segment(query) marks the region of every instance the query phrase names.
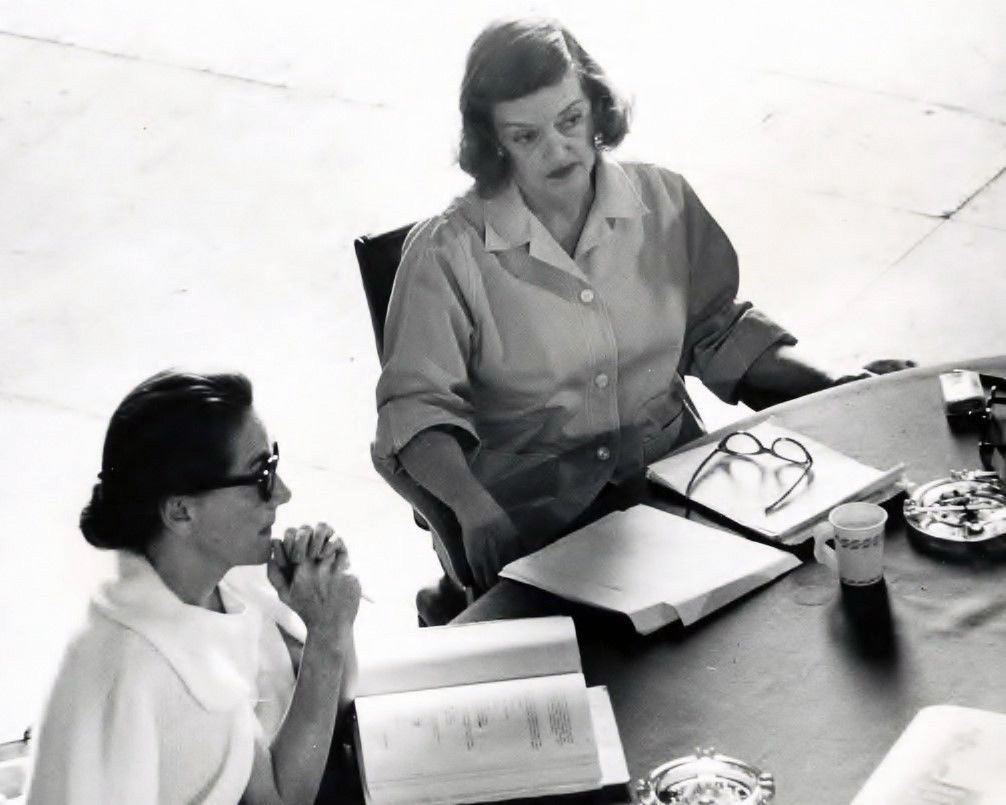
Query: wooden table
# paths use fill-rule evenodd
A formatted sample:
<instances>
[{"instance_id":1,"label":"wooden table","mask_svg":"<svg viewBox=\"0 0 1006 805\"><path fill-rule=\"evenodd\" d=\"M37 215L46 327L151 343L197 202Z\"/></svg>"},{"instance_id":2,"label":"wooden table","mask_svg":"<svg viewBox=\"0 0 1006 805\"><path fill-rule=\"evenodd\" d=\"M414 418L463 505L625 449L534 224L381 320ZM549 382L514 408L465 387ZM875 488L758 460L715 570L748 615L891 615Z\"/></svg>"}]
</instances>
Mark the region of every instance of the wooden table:
<instances>
[{"instance_id":1,"label":"wooden table","mask_svg":"<svg viewBox=\"0 0 1006 805\"><path fill-rule=\"evenodd\" d=\"M463 612L458 622L562 613L575 617L587 684L608 685L631 772L637 778L664 761L709 745L775 774L778 802L799 805L847 804L918 709L934 703L951 703L1006 712L1006 563L950 560L919 552L908 542L898 499L891 504L885 551L885 586L861 595L843 593L833 575L812 562L687 629L672 625L646 638L635 636L627 620L575 605L516 582L503 581ZM909 480L919 483L946 476L951 469L979 466L976 435L952 433L944 419L938 373L964 367L1006 377L1006 355L904 372L854 383L768 409L727 429L749 426L771 415L784 425L879 468L906 461ZM714 442L723 431L705 437Z\"/></svg>"}]
</instances>

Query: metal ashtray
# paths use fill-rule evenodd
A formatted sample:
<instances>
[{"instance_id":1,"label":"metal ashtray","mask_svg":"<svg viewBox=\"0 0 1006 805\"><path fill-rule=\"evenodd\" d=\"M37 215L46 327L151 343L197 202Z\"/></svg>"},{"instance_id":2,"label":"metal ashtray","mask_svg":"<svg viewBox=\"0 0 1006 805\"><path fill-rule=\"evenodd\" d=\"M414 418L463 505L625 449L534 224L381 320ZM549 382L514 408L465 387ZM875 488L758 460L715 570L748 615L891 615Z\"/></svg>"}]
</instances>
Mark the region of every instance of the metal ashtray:
<instances>
[{"instance_id":1,"label":"metal ashtray","mask_svg":"<svg viewBox=\"0 0 1006 805\"><path fill-rule=\"evenodd\" d=\"M672 760L657 767L633 786L639 805L660 805L667 803L686 805L758 805L772 801L775 793L775 782L772 774L758 769L742 761L722 755L712 748L696 750L695 754Z\"/></svg>"},{"instance_id":2,"label":"metal ashtray","mask_svg":"<svg viewBox=\"0 0 1006 805\"><path fill-rule=\"evenodd\" d=\"M910 537L919 547L944 554L964 557L976 555L1000 557L1006 555L1006 488L995 473L970 470L952 471L949 478L938 479L916 488L904 502L904 514Z\"/></svg>"}]
</instances>

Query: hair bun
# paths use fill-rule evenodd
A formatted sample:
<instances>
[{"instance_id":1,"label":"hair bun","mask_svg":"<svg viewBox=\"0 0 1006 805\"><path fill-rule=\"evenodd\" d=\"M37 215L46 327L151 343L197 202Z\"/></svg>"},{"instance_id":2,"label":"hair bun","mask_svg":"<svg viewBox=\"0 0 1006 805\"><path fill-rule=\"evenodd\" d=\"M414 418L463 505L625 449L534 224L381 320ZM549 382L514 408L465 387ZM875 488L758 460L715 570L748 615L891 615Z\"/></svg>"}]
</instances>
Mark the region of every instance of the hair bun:
<instances>
[{"instance_id":1,"label":"hair bun","mask_svg":"<svg viewBox=\"0 0 1006 805\"><path fill-rule=\"evenodd\" d=\"M224 477L230 471L233 442L252 406L251 383L241 374L199 375L166 369L142 382L125 397L110 419L102 451L100 481L94 488L89 502L80 513L79 527L86 540L95 547L144 553L151 542L159 537L163 528L160 506L166 496L185 489L196 488L208 478Z\"/></svg>"},{"instance_id":2,"label":"hair bun","mask_svg":"<svg viewBox=\"0 0 1006 805\"><path fill-rule=\"evenodd\" d=\"M88 542L98 548L111 548L116 547L111 536L111 529L109 528L107 507L105 502L103 486L100 482L94 485L90 502L81 511L79 525L81 531Z\"/></svg>"}]
</instances>

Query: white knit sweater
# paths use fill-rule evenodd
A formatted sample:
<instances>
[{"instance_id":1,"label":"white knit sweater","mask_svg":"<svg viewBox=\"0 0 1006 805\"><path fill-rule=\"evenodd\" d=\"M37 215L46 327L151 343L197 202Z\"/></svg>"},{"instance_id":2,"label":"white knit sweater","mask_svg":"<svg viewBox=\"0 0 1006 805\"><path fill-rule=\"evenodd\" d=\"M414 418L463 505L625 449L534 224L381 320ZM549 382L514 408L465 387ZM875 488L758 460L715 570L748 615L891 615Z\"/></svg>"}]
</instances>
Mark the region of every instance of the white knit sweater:
<instances>
[{"instance_id":1,"label":"white knit sweater","mask_svg":"<svg viewBox=\"0 0 1006 805\"><path fill-rule=\"evenodd\" d=\"M34 741L34 766L27 803L102 805L157 803L237 804L249 780L256 737L268 741L277 730L293 693L294 677L290 657L276 624L277 616L285 619L284 628L297 632L296 619L274 596L249 594L247 588L221 582L220 589L226 615L181 603L145 559L124 552L120 557L118 578L103 586L92 600L87 625L67 649Z\"/></svg>"}]
</instances>

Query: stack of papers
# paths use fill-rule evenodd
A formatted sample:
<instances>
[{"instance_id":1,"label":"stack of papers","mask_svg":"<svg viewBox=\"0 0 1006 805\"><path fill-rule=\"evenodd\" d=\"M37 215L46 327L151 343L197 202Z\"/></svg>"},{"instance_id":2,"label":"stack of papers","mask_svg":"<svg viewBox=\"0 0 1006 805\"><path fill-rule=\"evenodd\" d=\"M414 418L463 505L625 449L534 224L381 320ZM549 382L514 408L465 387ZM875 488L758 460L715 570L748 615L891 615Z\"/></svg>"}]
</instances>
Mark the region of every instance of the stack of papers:
<instances>
[{"instance_id":1,"label":"stack of papers","mask_svg":"<svg viewBox=\"0 0 1006 805\"><path fill-rule=\"evenodd\" d=\"M612 513L540 550L506 565L500 576L528 584L570 600L626 614L639 634L647 634L678 619L686 626L799 565L799 560L787 552L648 506L636 506L628 510Z\"/></svg>"},{"instance_id":2,"label":"stack of papers","mask_svg":"<svg viewBox=\"0 0 1006 805\"><path fill-rule=\"evenodd\" d=\"M702 468L689 496L693 502L765 537L786 545L796 545L811 537L813 526L825 518L830 510L841 503L853 500L883 501L896 494L904 466L898 465L885 471L866 465L814 440L767 420L747 430L769 448L776 438L785 437L801 442L813 458L813 464L808 474L778 508L766 513L765 507L783 495L803 469L770 454L739 457L720 452ZM694 472L717 446L713 442L674 454L651 465L648 474L651 480L684 495Z\"/></svg>"},{"instance_id":3,"label":"stack of papers","mask_svg":"<svg viewBox=\"0 0 1006 805\"><path fill-rule=\"evenodd\" d=\"M913 719L853 801L851 805L918 805L922 803L973 804L1006 802L1006 766L1003 762L1003 748L1006 744L1006 715L984 710L948 705L924 707Z\"/></svg>"}]
</instances>

